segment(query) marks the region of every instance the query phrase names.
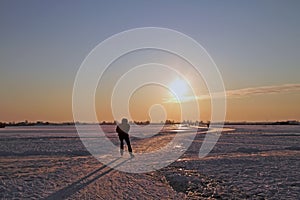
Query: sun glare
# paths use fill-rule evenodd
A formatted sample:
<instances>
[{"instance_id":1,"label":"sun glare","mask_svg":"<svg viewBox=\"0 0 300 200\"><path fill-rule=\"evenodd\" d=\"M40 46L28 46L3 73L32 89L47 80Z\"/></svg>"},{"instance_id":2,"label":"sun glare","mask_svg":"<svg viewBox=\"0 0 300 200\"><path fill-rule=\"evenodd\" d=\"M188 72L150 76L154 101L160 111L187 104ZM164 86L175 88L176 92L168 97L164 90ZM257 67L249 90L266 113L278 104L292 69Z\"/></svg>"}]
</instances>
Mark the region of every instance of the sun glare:
<instances>
[{"instance_id":1,"label":"sun glare","mask_svg":"<svg viewBox=\"0 0 300 200\"><path fill-rule=\"evenodd\" d=\"M185 96L188 90L188 86L184 80L180 79L177 79L170 84L170 88L171 92L175 93L176 96L181 99Z\"/></svg>"}]
</instances>

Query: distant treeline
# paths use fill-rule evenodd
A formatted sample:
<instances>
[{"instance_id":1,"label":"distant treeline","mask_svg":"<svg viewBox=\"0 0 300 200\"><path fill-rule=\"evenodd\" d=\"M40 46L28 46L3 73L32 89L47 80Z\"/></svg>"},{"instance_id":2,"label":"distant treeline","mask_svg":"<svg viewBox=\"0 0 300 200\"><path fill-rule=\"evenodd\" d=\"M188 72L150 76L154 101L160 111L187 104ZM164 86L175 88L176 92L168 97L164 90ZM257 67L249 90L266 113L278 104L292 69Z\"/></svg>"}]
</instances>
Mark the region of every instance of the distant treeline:
<instances>
[{"instance_id":1,"label":"distant treeline","mask_svg":"<svg viewBox=\"0 0 300 200\"><path fill-rule=\"evenodd\" d=\"M292 120L288 121L284 121L268 122L225 122L225 125L300 125L300 122L296 120Z\"/></svg>"},{"instance_id":2,"label":"distant treeline","mask_svg":"<svg viewBox=\"0 0 300 200\"><path fill-rule=\"evenodd\" d=\"M74 123L72 122L70 122L57 123L49 122L38 121L34 122L28 122L26 119L25 121L19 122L7 122L9 123L4 122L0 122L0 127L7 126L38 126L55 125L74 125Z\"/></svg>"},{"instance_id":3,"label":"distant treeline","mask_svg":"<svg viewBox=\"0 0 300 200\"><path fill-rule=\"evenodd\" d=\"M44 121L28 122L26 119L25 121L19 122L0 122L0 128L3 128L7 126L43 126L54 125L58 126L67 125L93 125L97 124L102 125L115 125L119 123L116 121L111 122L107 121L103 121L99 123L76 122L62 122L58 123L54 122L42 122ZM300 122L296 120L290 120L288 121L264 122L225 122L224 125L300 125ZM176 121L172 120L166 120L165 122L161 121L160 123L152 123L151 124L163 124L169 125L176 124L184 124L188 125L201 126L205 125L210 124L210 121L205 122L201 121L197 121L185 120L181 122ZM150 121L130 121L129 123L131 124L146 125L150 124L150 123Z\"/></svg>"}]
</instances>

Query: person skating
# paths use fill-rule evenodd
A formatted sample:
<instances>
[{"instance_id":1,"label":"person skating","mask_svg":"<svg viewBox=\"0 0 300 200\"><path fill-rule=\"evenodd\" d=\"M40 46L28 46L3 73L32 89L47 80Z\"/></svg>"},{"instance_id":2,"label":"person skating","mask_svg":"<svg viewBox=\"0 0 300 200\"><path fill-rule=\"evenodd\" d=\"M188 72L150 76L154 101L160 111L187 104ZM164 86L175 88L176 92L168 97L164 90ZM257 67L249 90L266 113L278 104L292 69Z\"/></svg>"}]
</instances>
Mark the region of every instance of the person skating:
<instances>
[{"instance_id":1,"label":"person skating","mask_svg":"<svg viewBox=\"0 0 300 200\"><path fill-rule=\"evenodd\" d=\"M132 148L130 143L129 134L128 134L130 129L130 125L128 124L128 120L125 118L123 118L121 124L117 125L116 129L116 133L117 131L120 142L120 152L121 156L123 156L124 150L124 139L127 145L129 154L130 154L131 158L135 157L134 156L132 152Z\"/></svg>"}]
</instances>

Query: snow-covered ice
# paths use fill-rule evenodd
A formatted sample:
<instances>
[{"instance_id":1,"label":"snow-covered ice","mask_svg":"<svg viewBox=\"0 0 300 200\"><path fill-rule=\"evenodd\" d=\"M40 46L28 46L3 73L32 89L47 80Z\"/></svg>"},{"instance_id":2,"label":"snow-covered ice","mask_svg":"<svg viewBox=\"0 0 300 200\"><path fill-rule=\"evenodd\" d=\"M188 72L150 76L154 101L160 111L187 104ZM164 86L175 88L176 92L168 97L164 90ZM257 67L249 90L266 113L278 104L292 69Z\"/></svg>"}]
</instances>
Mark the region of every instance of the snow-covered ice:
<instances>
[{"instance_id":1,"label":"snow-covered ice","mask_svg":"<svg viewBox=\"0 0 300 200\"><path fill-rule=\"evenodd\" d=\"M238 125L229 127L235 130L223 132L216 145L207 157L202 158L198 157L199 150L205 135L204 131L198 133L192 144L180 158L167 167L152 172L135 174L121 172L106 166L102 164L85 149L73 126L17 127L8 127L0 130L0 199L299 199L300 193L300 126L288 126ZM177 132L169 132L172 127L168 127L153 137L132 138L132 145L135 152L149 152L158 150L169 143ZM115 126L103 126L107 136L117 146L118 140L114 130ZM117 157L112 161L111 166L121 166L130 160L125 156L121 158Z\"/></svg>"}]
</instances>

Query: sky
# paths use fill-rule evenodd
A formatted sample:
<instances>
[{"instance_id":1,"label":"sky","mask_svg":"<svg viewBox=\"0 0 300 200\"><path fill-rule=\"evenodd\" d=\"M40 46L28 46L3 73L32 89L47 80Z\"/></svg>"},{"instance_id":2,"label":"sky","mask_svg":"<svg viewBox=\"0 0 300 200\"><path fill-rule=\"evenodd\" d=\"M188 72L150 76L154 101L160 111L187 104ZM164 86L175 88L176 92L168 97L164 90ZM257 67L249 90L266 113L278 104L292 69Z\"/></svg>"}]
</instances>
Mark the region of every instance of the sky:
<instances>
[{"instance_id":1,"label":"sky","mask_svg":"<svg viewBox=\"0 0 300 200\"><path fill-rule=\"evenodd\" d=\"M227 96L227 106L226 121L257 121L300 120L300 54L300 2L295 0L279 1L274 0L256 1L154 1L40 1L30 0L26 1L2 0L0 6L0 91L1 95L0 112L0 121L34 121L38 120L58 122L73 120L72 109L72 94L74 81L79 67L91 50L101 42L114 34L130 29L142 27L162 27L182 32L195 40L205 48L216 64L222 76ZM165 88L151 86L138 89L130 100L129 109L134 120L145 120L149 119L148 109L155 103L162 104L165 108L168 118L177 120L180 114L180 107L175 103L168 102L165 98L173 98ZM96 98L96 107L99 121L108 120L115 120L111 112L109 99L105 100L105 95L112 86L110 82L104 87L98 87ZM210 98L199 98L201 116L201 120L205 121L210 119ZM108 74L111 78L120 73L121 65L114 64Z\"/></svg>"}]
</instances>

